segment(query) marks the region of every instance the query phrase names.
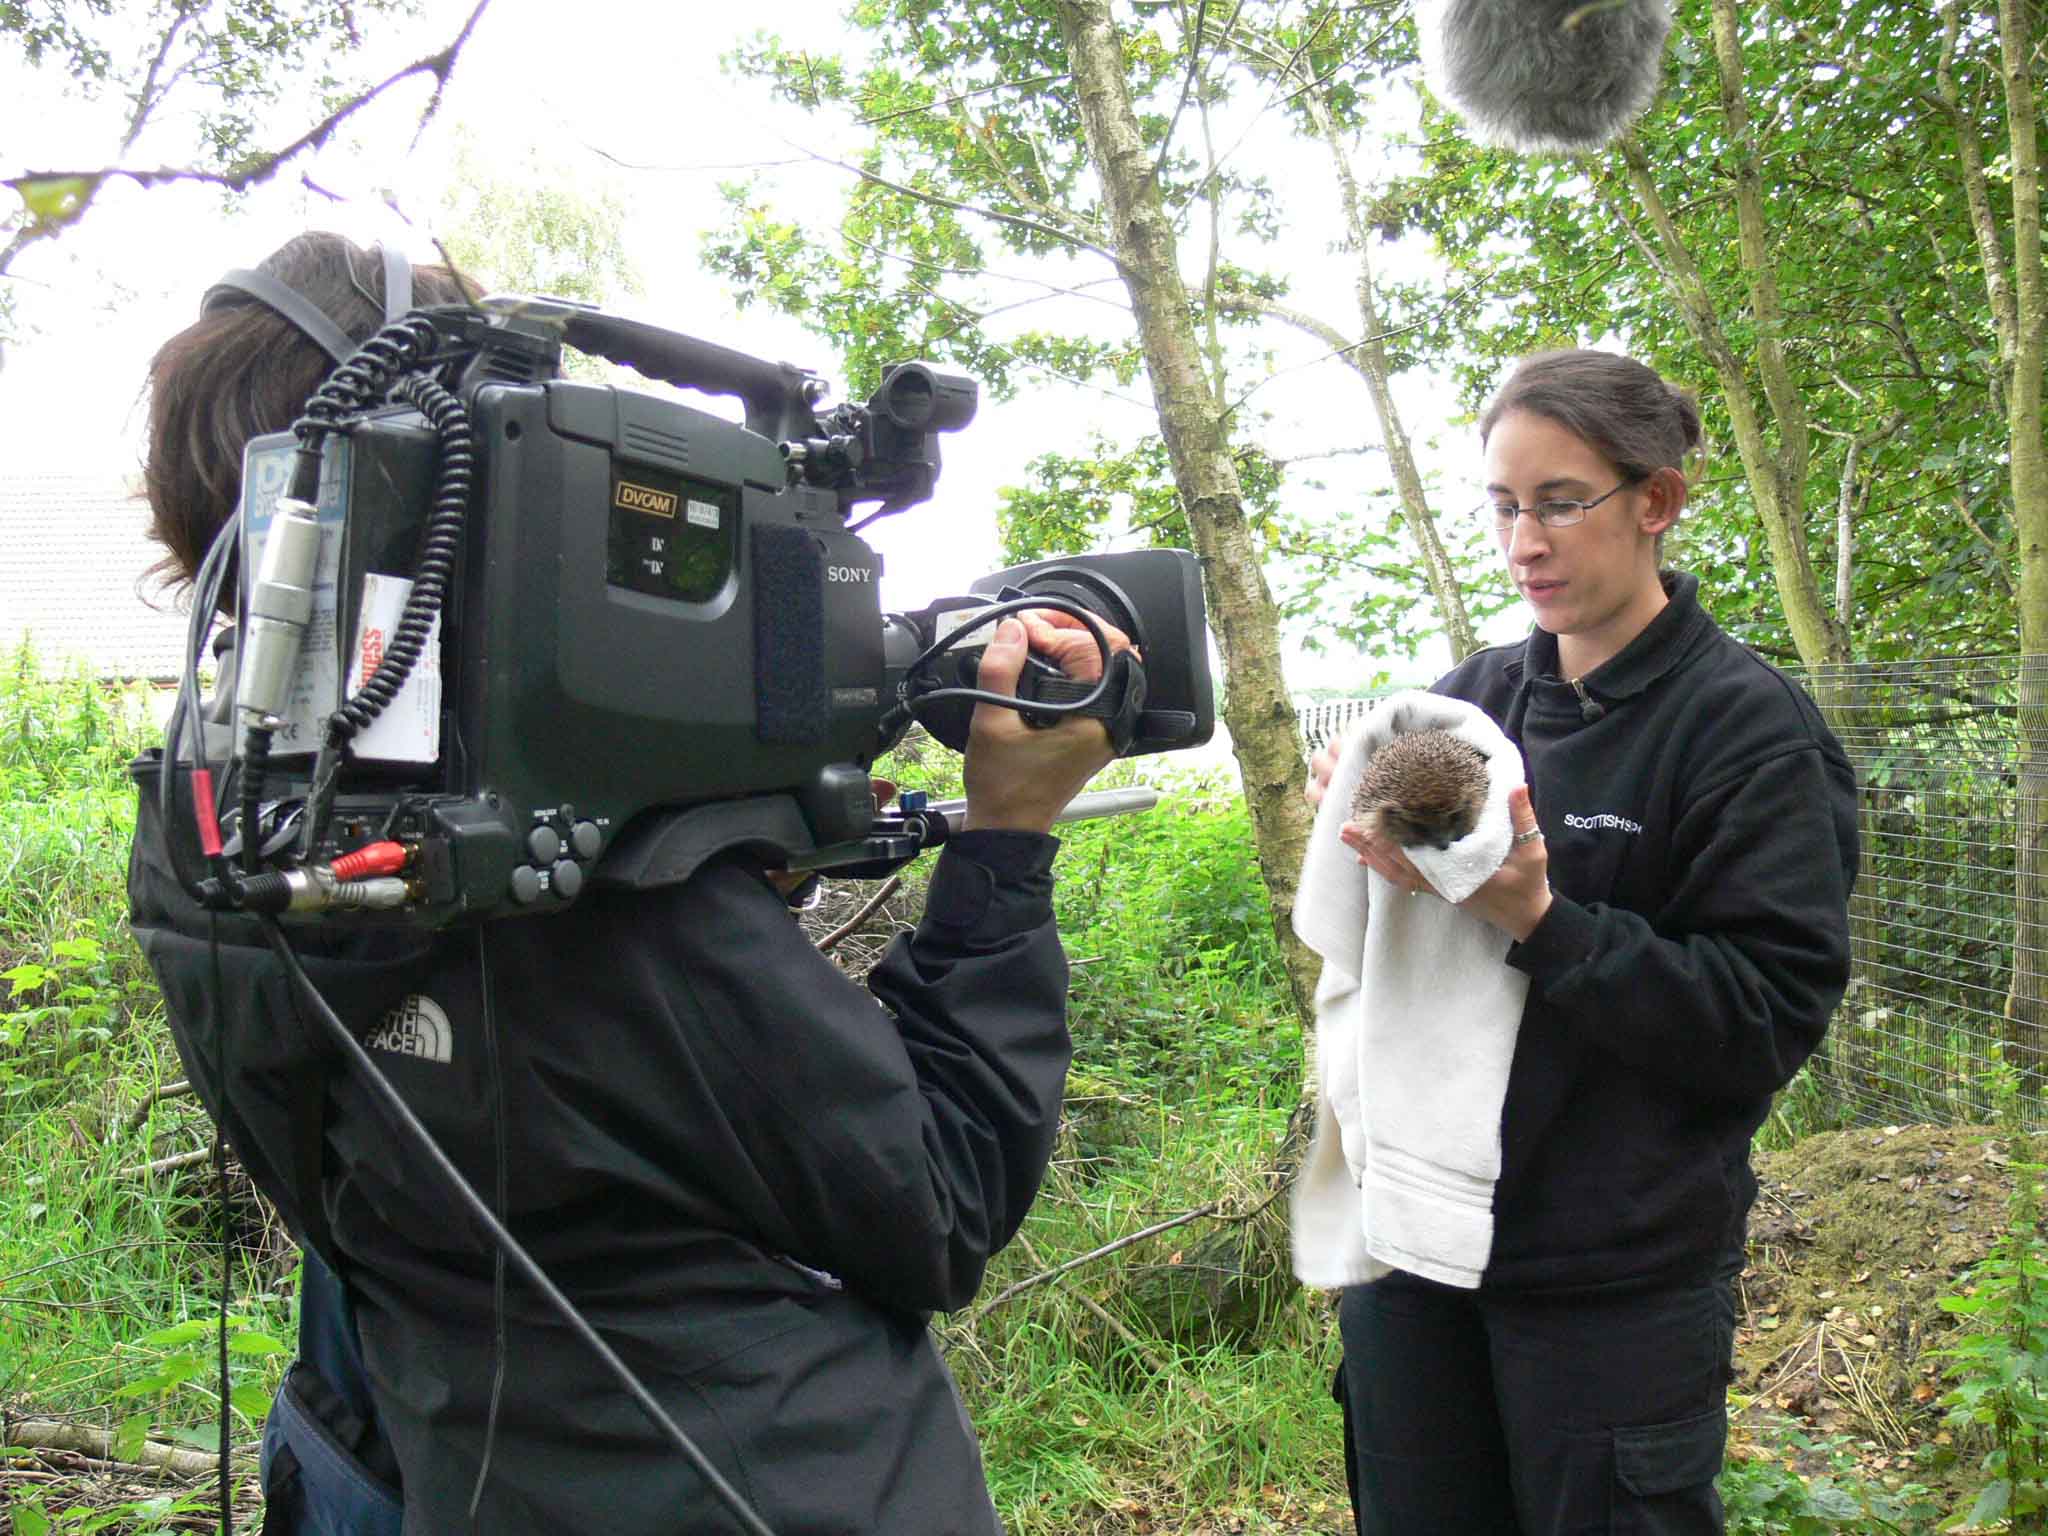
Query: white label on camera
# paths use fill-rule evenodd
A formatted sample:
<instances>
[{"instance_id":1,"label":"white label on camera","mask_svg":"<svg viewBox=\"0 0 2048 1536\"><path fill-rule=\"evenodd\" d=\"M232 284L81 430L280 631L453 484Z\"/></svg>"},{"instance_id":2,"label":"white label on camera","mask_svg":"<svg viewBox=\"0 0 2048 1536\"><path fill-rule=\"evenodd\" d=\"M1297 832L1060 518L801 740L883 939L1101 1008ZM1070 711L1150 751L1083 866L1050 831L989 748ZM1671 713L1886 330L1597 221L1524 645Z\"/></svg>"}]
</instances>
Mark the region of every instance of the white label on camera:
<instances>
[{"instance_id":1,"label":"white label on camera","mask_svg":"<svg viewBox=\"0 0 2048 1536\"><path fill-rule=\"evenodd\" d=\"M402 687L380 715L355 738L352 748L357 759L386 762L433 763L438 757L442 680L440 661L440 613L436 614L425 643ZM350 655L347 692L352 697L374 673L394 635L413 584L409 579L369 572L365 577L357 634Z\"/></svg>"},{"instance_id":2,"label":"white label on camera","mask_svg":"<svg viewBox=\"0 0 2048 1536\"><path fill-rule=\"evenodd\" d=\"M721 510L717 504L692 499L687 501L685 514L687 522L691 525L707 529L716 530L721 526Z\"/></svg>"},{"instance_id":3,"label":"white label on camera","mask_svg":"<svg viewBox=\"0 0 2048 1536\"><path fill-rule=\"evenodd\" d=\"M959 643L961 647L977 644L985 645L993 641L993 631L988 620L983 617L991 611L988 607L941 611L935 621L935 638L942 640L963 629L973 629L985 632L964 636Z\"/></svg>"}]
</instances>

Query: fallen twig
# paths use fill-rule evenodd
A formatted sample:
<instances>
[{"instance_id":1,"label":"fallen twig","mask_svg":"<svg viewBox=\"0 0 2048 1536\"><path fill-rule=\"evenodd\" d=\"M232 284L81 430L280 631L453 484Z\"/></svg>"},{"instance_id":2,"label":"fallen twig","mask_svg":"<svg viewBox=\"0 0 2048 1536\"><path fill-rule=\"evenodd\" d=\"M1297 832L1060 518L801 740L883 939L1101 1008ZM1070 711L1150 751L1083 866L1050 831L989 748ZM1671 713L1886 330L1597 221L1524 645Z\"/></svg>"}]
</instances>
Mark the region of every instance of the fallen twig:
<instances>
[{"instance_id":1,"label":"fallen twig","mask_svg":"<svg viewBox=\"0 0 2048 1536\"><path fill-rule=\"evenodd\" d=\"M1057 1279L1070 1272L1146 1239L1217 1213L1222 1204L1218 1201L1123 1237L1055 1267L1015 1283L961 1315L958 1321L964 1326L1020 1293Z\"/></svg>"},{"instance_id":2,"label":"fallen twig","mask_svg":"<svg viewBox=\"0 0 2048 1536\"><path fill-rule=\"evenodd\" d=\"M818 941L816 946L819 951L827 953L863 926L901 886L901 874L890 876L875 893L851 918Z\"/></svg>"},{"instance_id":3,"label":"fallen twig","mask_svg":"<svg viewBox=\"0 0 2048 1536\"><path fill-rule=\"evenodd\" d=\"M0 1419L0 1444L29 1449L69 1452L120 1467L144 1467L187 1478L209 1477L217 1468L217 1457L212 1453L146 1440L132 1459L114 1456L112 1433L92 1427L53 1419ZM237 1452L232 1460L250 1460L249 1451Z\"/></svg>"},{"instance_id":4,"label":"fallen twig","mask_svg":"<svg viewBox=\"0 0 2048 1536\"><path fill-rule=\"evenodd\" d=\"M152 1108L160 1102L191 1095L194 1091L189 1080L180 1080L162 1086L142 1100L126 1117L123 1126L123 1132L131 1133L146 1121Z\"/></svg>"},{"instance_id":5,"label":"fallen twig","mask_svg":"<svg viewBox=\"0 0 2048 1536\"><path fill-rule=\"evenodd\" d=\"M120 1170L120 1177L136 1177L158 1175L198 1165L209 1161L213 1155L211 1150L204 1149L178 1154Z\"/></svg>"}]
</instances>

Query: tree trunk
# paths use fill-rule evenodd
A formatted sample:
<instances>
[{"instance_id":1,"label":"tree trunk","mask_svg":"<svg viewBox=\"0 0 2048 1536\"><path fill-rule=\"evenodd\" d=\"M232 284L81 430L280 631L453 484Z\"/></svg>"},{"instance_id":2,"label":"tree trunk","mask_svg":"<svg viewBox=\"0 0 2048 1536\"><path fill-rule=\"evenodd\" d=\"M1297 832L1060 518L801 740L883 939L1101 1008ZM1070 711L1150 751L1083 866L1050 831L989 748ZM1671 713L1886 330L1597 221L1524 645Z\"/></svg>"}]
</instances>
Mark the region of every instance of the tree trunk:
<instances>
[{"instance_id":1,"label":"tree trunk","mask_svg":"<svg viewBox=\"0 0 2048 1536\"><path fill-rule=\"evenodd\" d=\"M1259 69L1275 71L1304 105L1331 157L1349 234L1357 257L1354 291L1360 329L1358 339L1348 341L1335 326L1270 299L1234 296L1236 306L1279 318L1323 342L1365 381L1402 508L1402 519L1412 539L1455 662L1479 649L1477 634L1416 465L1411 441L1395 404L1372 263L1373 221L1343 136L1322 94L1329 86L1300 50L1284 48L1241 27L1233 33L1244 55Z\"/></svg>"},{"instance_id":2,"label":"tree trunk","mask_svg":"<svg viewBox=\"0 0 2048 1536\"><path fill-rule=\"evenodd\" d=\"M1656 236L1655 244L1637 234L1645 252L1657 266L1693 337L1712 362L1727 410L1746 480L1770 549L1775 583L1800 662L1814 668L1848 660L1847 640L1833 622L1821 598L1804 531L1803 498L1806 466L1803 455L1796 468L1784 462L1782 433L1778 452L1769 439L1768 402L1759 402L1752 393L1743 362L1729 342L1703 278L1654 182L1646 155L1632 139L1623 140L1621 152L1631 187Z\"/></svg>"},{"instance_id":3,"label":"tree trunk","mask_svg":"<svg viewBox=\"0 0 2048 1536\"><path fill-rule=\"evenodd\" d=\"M1247 524L1224 411L1205 375L1188 297L1178 266L1174 237L1128 91L1121 39L1111 20L1107 0L1058 0L1056 9L1092 159L1101 178L1111 237L1136 320L1165 442L1205 579L1210 609L1226 672L1225 719L1239 763L1261 867L1294 1000L1305 1022L1312 1024L1315 961L1293 934L1291 916L1310 819L1303 795L1305 764L1282 671L1278 618Z\"/></svg>"},{"instance_id":4,"label":"tree trunk","mask_svg":"<svg viewBox=\"0 0 2048 1536\"><path fill-rule=\"evenodd\" d=\"M2048 659L2031 643L2020 662L2018 787L2015 799L2015 873L2012 981L2005 1008L2005 1060L2021 1073L2022 1090L2031 1103L2041 1099L2044 1058L2044 1020L2048 1020L2048 968L2041 951L2048 942Z\"/></svg>"},{"instance_id":5,"label":"tree trunk","mask_svg":"<svg viewBox=\"0 0 2048 1536\"><path fill-rule=\"evenodd\" d=\"M1734 350L1681 230L1658 190L1646 154L1630 134L1619 145L1629 184L1656 237L1653 241L1628 226L1664 280L1697 343L1712 362L1726 404L1746 479L1771 551L1774 580L1799 658L1810 668L1846 663L1851 653L1847 630L1823 600L1806 535L1804 497L1810 462L1810 428L1804 402L1791 374L1783 346L1784 319L1778 293L1762 192L1761 164L1748 112L1736 0L1712 0L1712 26L1738 216L1740 258L1757 336L1753 365L1762 385L1762 400L1753 392L1745 362Z\"/></svg>"},{"instance_id":6,"label":"tree trunk","mask_svg":"<svg viewBox=\"0 0 2048 1536\"><path fill-rule=\"evenodd\" d=\"M2009 436L2009 479L2021 560L2019 595L2022 665L2013 992L2008 1005L2008 1043L2032 1095L2038 1095L2048 1036L2047 914L2043 900L2048 874L2048 662L2048 443L2044 443L2043 371L2048 365L2048 281L2044 283L2037 103L2032 77L2033 40L2029 0L1999 0L1998 13L2012 170L2012 334L2004 368Z\"/></svg>"}]
</instances>

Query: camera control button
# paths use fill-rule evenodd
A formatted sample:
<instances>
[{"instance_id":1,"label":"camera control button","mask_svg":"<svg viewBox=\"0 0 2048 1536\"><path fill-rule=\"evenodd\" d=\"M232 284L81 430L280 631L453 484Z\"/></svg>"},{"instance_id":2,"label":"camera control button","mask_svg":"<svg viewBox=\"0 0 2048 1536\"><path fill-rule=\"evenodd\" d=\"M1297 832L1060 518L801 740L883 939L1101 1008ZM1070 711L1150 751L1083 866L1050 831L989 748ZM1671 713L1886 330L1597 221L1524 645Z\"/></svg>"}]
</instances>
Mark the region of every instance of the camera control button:
<instances>
[{"instance_id":1,"label":"camera control button","mask_svg":"<svg viewBox=\"0 0 2048 1536\"><path fill-rule=\"evenodd\" d=\"M536 864L550 864L560 856L562 845L560 835L550 826L542 825L534 827L528 835L526 842L529 853Z\"/></svg>"},{"instance_id":2,"label":"camera control button","mask_svg":"<svg viewBox=\"0 0 2048 1536\"><path fill-rule=\"evenodd\" d=\"M509 889L512 900L519 905L530 905L538 900L542 892L542 883L539 871L529 865L520 865L513 870L509 884Z\"/></svg>"},{"instance_id":3,"label":"camera control button","mask_svg":"<svg viewBox=\"0 0 2048 1536\"><path fill-rule=\"evenodd\" d=\"M552 870L552 886L556 895L564 901L573 899L579 892L584 882L584 873L580 865L570 860L564 859L554 864Z\"/></svg>"},{"instance_id":4,"label":"camera control button","mask_svg":"<svg viewBox=\"0 0 2048 1536\"><path fill-rule=\"evenodd\" d=\"M583 859L594 859L602 847L602 834L596 823L586 820L575 824L570 833L569 846L576 857Z\"/></svg>"}]
</instances>

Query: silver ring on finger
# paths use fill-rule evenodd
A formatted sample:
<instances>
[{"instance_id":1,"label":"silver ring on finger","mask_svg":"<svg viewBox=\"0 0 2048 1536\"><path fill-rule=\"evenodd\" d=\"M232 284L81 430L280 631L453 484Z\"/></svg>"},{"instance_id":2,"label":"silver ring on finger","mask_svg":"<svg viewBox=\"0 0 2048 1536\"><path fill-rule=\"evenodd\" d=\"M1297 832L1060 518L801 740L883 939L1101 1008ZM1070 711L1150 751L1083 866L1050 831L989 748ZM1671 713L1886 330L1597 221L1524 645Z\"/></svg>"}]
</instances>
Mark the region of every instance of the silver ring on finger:
<instances>
[{"instance_id":1,"label":"silver ring on finger","mask_svg":"<svg viewBox=\"0 0 2048 1536\"><path fill-rule=\"evenodd\" d=\"M1514 834L1511 840L1512 845L1517 847L1522 846L1534 841L1542 840L1544 835L1539 828L1532 828L1526 831Z\"/></svg>"}]
</instances>

